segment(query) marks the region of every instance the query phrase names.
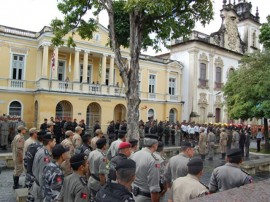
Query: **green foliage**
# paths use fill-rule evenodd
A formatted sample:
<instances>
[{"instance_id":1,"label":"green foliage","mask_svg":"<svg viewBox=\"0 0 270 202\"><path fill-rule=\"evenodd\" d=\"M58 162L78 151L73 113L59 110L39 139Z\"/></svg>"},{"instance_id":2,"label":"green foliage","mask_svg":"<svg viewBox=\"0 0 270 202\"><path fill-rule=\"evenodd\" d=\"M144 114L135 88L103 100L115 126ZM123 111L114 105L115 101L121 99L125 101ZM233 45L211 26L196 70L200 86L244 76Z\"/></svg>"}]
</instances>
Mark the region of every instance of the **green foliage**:
<instances>
[{"instance_id":1,"label":"green foliage","mask_svg":"<svg viewBox=\"0 0 270 202\"><path fill-rule=\"evenodd\" d=\"M270 62L269 51L262 52L257 52L250 54L244 56L241 60L240 68L236 70L230 75L228 80L224 87L224 93L228 110L229 117L233 119L238 119L240 118L246 120L254 117L258 118L265 117L270 117L270 93L269 95L270 87Z\"/></svg>"},{"instance_id":2,"label":"green foliage","mask_svg":"<svg viewBox=\"0 0 270 202\"><path fill-rule=\"evenodd\" d=\"M270 49L270 16L267 16L267 23L263 23L260 30L259 41L261 41L259 42L263 44L265 48Z\"/></svg>"}]
</instances>

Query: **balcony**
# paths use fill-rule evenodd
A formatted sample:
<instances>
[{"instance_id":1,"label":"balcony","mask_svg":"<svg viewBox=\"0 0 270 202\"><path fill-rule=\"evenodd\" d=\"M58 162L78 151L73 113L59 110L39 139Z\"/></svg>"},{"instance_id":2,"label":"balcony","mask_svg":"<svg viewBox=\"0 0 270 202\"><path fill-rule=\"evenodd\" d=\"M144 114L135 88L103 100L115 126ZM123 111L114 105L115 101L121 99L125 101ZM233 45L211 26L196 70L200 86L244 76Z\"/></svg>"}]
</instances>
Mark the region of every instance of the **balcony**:
<instances>
[{"instance_id":1,"label":"balcony","mask_svg":"<svg viewBox=\"0 0 270 202\"><path fill-rule=\"evenodd\" d=\"M170 101L178 101L178 95L170 95Z\"/></svg>"},{"instance_id":2,"label":"balcony","mask_svg":"<svg viewBox=\"0 0 270 202\"><path fill-rule=\"evenodd\" d=\"M156 99L156 93L149 93L148 98L151 99Z\"/></svg>"},{"instance_id":3,"label":"balcony","mask_svg":"<svg viewBox=\"0 0 270 202\"><path fill-rule=\"evenodd\" d=\"M9 87L19 89L23 89L24 87L24 85L25 81L21 80L9 80Z\"/></svg>"},{"instance_id":4,"label":"balcony","mask_svg":"<svg viewBox=\"0 0 270 202\"><path fill-rule=\"evenodd\" d=\"M101 85L89 85L89 93L92 94L101 94Z\"/></svg>"},{"instance_id":5,"label":"balcony","mask_svg":"<svg viewBox=\"0 0 270 202\"><path fill-rule=\"evenodd\" d=\"M215 82L215 88L213 89L217 90L221 90L223 86L223 83L217 82Z\"/></svg>"},{"instance_id":6,"label":"balcony","mask_svg":"<svg viewBox=\"0 0 270 202\"><path fill-rule=\"evenodd\" d=\"M72 91L73 89L73 83L71 82L65 82L59 81L58 84L58 89L61 91Z\"/></svg>"},{"instance_id":7,"label":"balcony","mask_svg":"<svg viewBox=\"0 0 270 202\"><path fill-rule=\"evenodd\" d=\"M208 84L208 80L204 79L199 79L199 83L198 87L204 89L208 89L209 88Z\"/></svg>"}]
</instances>

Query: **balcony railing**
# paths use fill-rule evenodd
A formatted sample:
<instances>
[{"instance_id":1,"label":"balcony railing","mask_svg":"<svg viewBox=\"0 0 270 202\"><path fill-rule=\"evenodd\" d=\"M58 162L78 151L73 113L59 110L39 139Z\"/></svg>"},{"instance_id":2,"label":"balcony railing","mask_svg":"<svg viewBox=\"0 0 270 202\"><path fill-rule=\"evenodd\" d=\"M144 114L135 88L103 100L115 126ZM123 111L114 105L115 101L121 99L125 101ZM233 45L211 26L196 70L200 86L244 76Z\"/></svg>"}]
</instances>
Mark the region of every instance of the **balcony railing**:
<instances>
[{"instance_id":1,"label":"balcony railing","mask_svg":"<svg viewBox=\"0 0 270 202\"><path fill-rule=\"evenodd\" d=\"M177 101L178 99L178 95L170 95L170 100L173 101Z\"/></svg>"},{"instance_id":2,"label":"balcony railing","mask_svg":"<svg viewBox=\"0 0 270 202\"><path fill-rule=\"evenodd\" d=\"M204 79L199 79L199 83L198 87L201 88L208 88L208 80Z\"/></svg>"},{"instance_id":3,"label":"balcony railing","mask_svg":"<svg viewBox=\"0 0 270 202\"><path fill-rule=\"evenodd\" d=\"M156 98L156 94L154 93L149 93L149 99L155 99Z\"/></svg>"},{"instance_id":4,"label":"balcony railing","mask_svg":"<svg viewBox=\"0 0 270 202\"><path fill-rule=\"evenodd\" d=\"M10 80L10 85L8 85L12 88L17 88L21 89L24 88L24 81L22 80Z\"/></svg>"},{"instance_id":5,"label":"balcony railing","mask_svg":"<svg viewBox=\"0 0 270 202\"><path fill-rule=\"evenodd\" d=\"M223 88L223 83L217 82L215 82L215 89L217 90L221 90L222 86Z\"/></svg>"},{"instance_id":6,"label":"balcony railing","mask_svg":"<svg viewBox=\"0 0 270 202\"><path fill-rule=\"evenodd\" d=\"M66 90L64 91L69 90L73 90L73 83L71 82L64 82L60 81L58 84L59 91L60 90Z\"/></svg>"},{"instance_id":7,"label":"balcony railing","mask_svg":"<svg viewBox=\"0 0 270 202\"><path fill-rule=\"evenodd\" d=\"M101 92L101 86L99 85L89 85L89 93L94 94L100 94Z\"/></svg>"}]
</instances>

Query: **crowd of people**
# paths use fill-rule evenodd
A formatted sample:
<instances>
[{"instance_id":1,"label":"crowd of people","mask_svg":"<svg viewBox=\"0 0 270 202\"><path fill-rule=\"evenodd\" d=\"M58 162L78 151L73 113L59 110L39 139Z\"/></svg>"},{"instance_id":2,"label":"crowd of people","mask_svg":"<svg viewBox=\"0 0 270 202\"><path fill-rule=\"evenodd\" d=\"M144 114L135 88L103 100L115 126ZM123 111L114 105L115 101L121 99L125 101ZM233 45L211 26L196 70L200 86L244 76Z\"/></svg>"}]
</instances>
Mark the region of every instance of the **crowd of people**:
<instances>
[{"instance_id":1,"label":"crowd of people","mask_svg":"<svg viewBox=\"0 0 270 202\"><path fill-rule=\"evenodd\" d=\"M35 128L27 129L24 124L17 126L17 133L12 142L12 148L14 164L14 189L20 188L19 179L22 173L26 173L25 186L29 189L27 201L68 201L95 201L100 202L113 201L160 202L164 201L164 194L168 192L170 202L175 201L185 201L212 193L242 186L252 182L251 176L239 169L244 157L248 157L248 152L250 132L250 128L209 124L205 125L190 123L175 123L151 121L146 122L140 121L139 126L140 139L127 139L126 135L127 127L126 121L111 121L104 135L98 120L93 127L94 137L85 132L85 125L83 120L78 124L70 118L64 124L57 119L49 121L45 119L39 130ZM208 160L213 160L214 147L217 143L220 147L221 159L226 160L226 164L214 169L208 186L201 184L199 180L202 175L205 157L208 153ZM170 141L175 142L176 133L180 133L180 153L167 160L162 148ZM200 156L195 156L195 144L198 149ZM30 137L25 141L25 135L27 131Z\"/></svg>"}]
</instances>

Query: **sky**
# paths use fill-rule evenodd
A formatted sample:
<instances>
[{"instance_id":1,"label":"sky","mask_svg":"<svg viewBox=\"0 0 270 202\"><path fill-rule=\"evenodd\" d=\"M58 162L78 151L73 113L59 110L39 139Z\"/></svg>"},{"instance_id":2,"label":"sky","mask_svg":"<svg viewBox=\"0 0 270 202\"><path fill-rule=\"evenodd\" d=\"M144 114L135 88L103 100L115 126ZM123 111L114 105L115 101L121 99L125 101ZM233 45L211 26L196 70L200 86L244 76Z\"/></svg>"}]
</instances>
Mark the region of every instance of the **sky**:
<instances>
[{"instance_id":1,"label":"sky","mask_svg":"<svg viewBox=\"0 0 270 202\"><path fill-rule=\"evenodd\" d=\"M26 30L39 32L44 26L49 26L52 19L56 18L62 18L62 14L58 11L57 6L57 0L0 0L1 4L0 9L0 25L23 29ZM220 12L222 5L223 0L214 0L214 20L212 20L210 24L203 27L198 22L196 25L195 30L208 34L218 31L220 27L221 23ZM252 9L252 13L255 14L257 5L258 6L260 15L260 19L261 23L266 22L267 15L270 15L269 6L270 0L247 0L252 3L253 7ZM108 19L104 11L99 17L100 23L107 27ZM237 2L240 0L234 0Z\"/></svg>"}]
</instances>

